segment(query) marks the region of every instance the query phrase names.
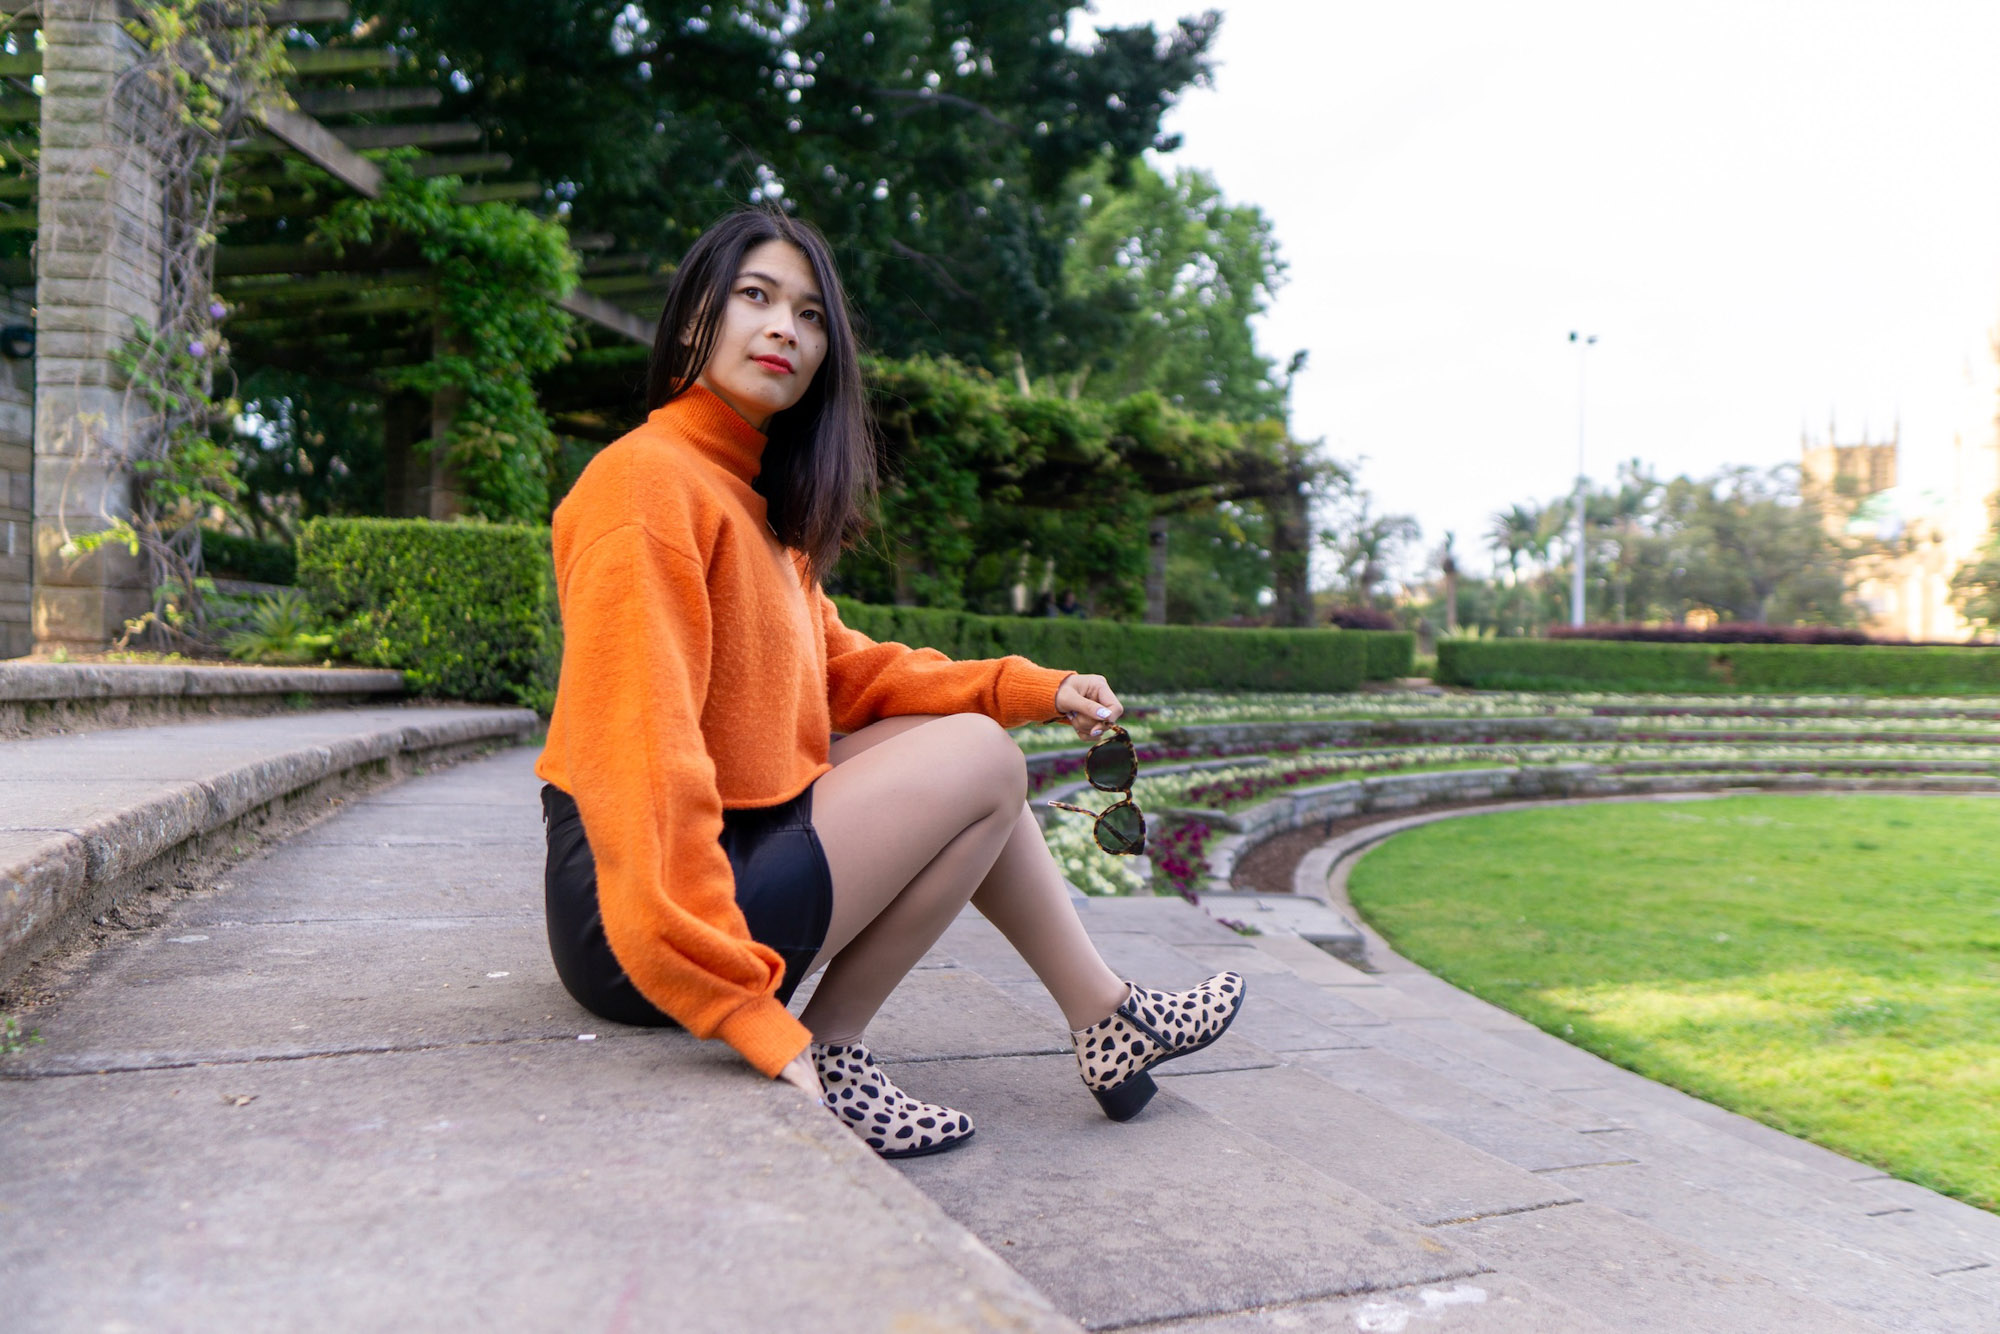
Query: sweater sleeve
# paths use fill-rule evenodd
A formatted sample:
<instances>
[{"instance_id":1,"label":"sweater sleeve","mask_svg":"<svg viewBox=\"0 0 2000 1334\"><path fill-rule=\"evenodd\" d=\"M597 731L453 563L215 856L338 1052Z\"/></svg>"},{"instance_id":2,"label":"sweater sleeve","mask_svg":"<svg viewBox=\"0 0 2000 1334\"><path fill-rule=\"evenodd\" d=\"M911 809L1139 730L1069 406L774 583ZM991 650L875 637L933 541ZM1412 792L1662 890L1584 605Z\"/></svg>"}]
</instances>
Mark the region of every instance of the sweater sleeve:
<instances>
[{"instance_id":1,"label":"sweater sleeve","mask_svg":"<svg viewBox=\"0 0 2000 1334\"><path fill-rule=\"evenodd\" d=\"M604 534L578 556L562 587L564 764L595 860L600 907L608 944L639 992L699 1038L721 1037L763 1073L774 1076L809 1045L810 1033L775 997L785 966L776 951L752 939L735 898L734 872L718 840L723 824L717 774L699 725L710 678L712 625L705 570L698 560L629 525Z\"/></svg>"},{"instance_id":2,"label":"sweater sleeve","mask_svg":"<svg viewBox=\"0 0 2000 1334\"><path fill-rule=\"evenodd\" d=\"M973 712L983 714L1010 728L1028 723L1060 720L1054 702L1058 685L1073 672L1042 667L1017 654L994 659L955 661L934 648L912 648L896 642L877 642L843 624L831 598L815 587L827 651L828 701L833 730L847 734L885 717L908 714Z\"/></svg>"}]
</instances>

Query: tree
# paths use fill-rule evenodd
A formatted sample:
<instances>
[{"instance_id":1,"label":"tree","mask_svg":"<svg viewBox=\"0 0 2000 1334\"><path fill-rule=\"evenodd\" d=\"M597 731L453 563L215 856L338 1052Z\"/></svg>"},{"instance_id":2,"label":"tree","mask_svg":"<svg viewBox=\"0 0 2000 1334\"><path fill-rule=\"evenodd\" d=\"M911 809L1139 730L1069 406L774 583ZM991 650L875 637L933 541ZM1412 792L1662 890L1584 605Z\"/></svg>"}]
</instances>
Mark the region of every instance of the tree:
<instances>
[{"instance_id":1,"label":"tree","mask_svg":"<svg viewBox=\"0 0 2000 1334\"><path fill-rule=\"evenodd\" d=\"M1986 546L1971 560L1962 565L1951 580L1951 597L1965 619L1989 633L2000 628L2000 529L1996 531Z\"/></svg>"},{"instance_id":2,"label":"tree","mask_svg":"<svg viewBox=\"0 0 2000 1334\"><path fill-rule=\"evenodd\" d=\"M1531 506L1516 504L1491 516L1487 533L1488 549L1504 556L1507 564L1509 593L1505 614L1517 633L1525 633L1525 624L1520 619L1520 560L1534 550L1541 523L1539 515Z\"/></svg>"},{"instance_id":3,"label":"tree","mask_svg":"<svg viewBox=\"0 0 2000 1334\"><path fill-rule=\"evenodd\" d=\"M1374 513L1372 494L1362 489L1353 489L1343 498L1334 527L1322 531L1319 540L1333 551L1336 559L1336 586L1361 605L1376 608L1382 599L1381 586L1390 569L1406 547L1420 539L1421 528L1414 518L1406 515L1389 515Z\"/></svg>"},{"instance_id":4,"label":"tree","mask_svg":"<svg viewBox=\"0 0 2000 1334\"><path fill-rule=\"evenodd\" d=\"M1142 150L1174 148L1159 120L1183 89L1206 82L1218 15L1211 11L1158 34L1151 25L1100 29L1087 50L1067 40L1073 4L1000 0L778 5L765 0L701 3L690 0L358 0L366 40L393 39L444 96L439 118L479 123L489 143L539 175L575 231L610 234L619 246L671 262L716 215L746 200L775 201L820 225L832 241L874 348L893 357L929 351L1011 374L1017 353L1033 374L1071 371L1062 333L1076 308L1063 289L1065 244L1081 214L1074 179L1097 172L1119 187Z\"/></svg>"},{"instance_id":5,"label":"tree","mask_svg":"<svg viewBox=\"0 0 2000 1334\"><path fill-rule=\"evenodd\" d=\"M1458 610L1459 580L1460 574L1455 551L1455 533L1447 530L1444 541L1437 554L1437 562L1443 587L1444 617L1444 630L1447 635L1457 633L1459 625Z\"/></svg>"},{"instance_id":6,"label":"tree","mask_svg":"<svg viewBox=\"0 0 2000 1334\"><path fill-rule=\"evenodd\" d=\"M1817 504L1800 494L1797 467L1786 465L1766 470L1736 465L1700 482L1680 477L1667 484L1661 496L1660 528L1669 545L1679 600L1685 605L1706 607L1727 620L1781 623L1851 624L1854 612L1845 603L1846 582L1840 550L1825 529Z\"/></svg>"},{"instance_id":7,"label":"tree","mask_svg":"<svg viewBox=\"0 0 2000 1334\"><path fill-rule=\"evenodd\" d=\"M1585 500L1590 618L1681 620L1698 608L1728 620L1850 624L1854 615L1845 602L1845 550L1829 535L1819 506L1801 491L1796 467L1733 467L1701 480L1684 476L1662 483L1635 461L1621 467L1616 487L1589 490ZM1566 527L1573 500L1564 497L1542 508L1519 504L1495 515L1487 539L1498 548L1544 562ZM1566 571L1546 562L1536 592L1540 612L1557 613Z\"/></svg>"},{"instance_id":8,"label":"tree","mask_svg":"<svg viewBox=\"0 0 2000 1334\"><path fill-rule=\"evenodd\" d=\"M244 484L243 517L255 536L266 540L293 541L298 521L319 516L375 514L381 509L384 483L379 401L370 396L302 374L261 368L244 379L245 419L254 429L238 441L239 474Z\"/></svg>"},{"instance_id":9,"label":"tree","mask_svg":"<svg viewBox=\"0 0 2000 1334\"><path fill-rule=\"evenodd\" d=\"M1071 391L1116 398L1150 388L1181 407L1244 422L1284 415L1286 392L1272 360L1256 348L1250 321L1265 309L1285 270L1268 221L1255 206L1229 206L1208 174L1183 168L1170 179L1139 163L1121 188L1104 167L1087 176L1083 188L1090 204L1065 262L1065 287L1078 315L1066 326L1065 339L1075 370L1068 380Z\"/></svg>"},{"instance_id":10,"label":"tree","mask_svg":"<svg viewBox=\"0 0 2000 1334\"><path fill-rule=\"evenodd\" d=\"M1614 599L1613 620L1623 623L1628 617L1628 597L1642 561L1647 519L1663 484L1646 470L1641 460L1633 459L1619 466L1616 488L1588 500L1586 510L1592 524L1607 534L1612 546L1608 575Z\"/></svg>"},{"instance_id":11,"label":"tree","mask_svg":"<svg viewBox=\"0 0 2000 1334\"><path fill-rule=\"evenodd\" d=\"M1167 622L1178 624L1207 624L1257 614L1262 594L1271 586L1270 518L1258 505L1224 501L1171 516L1167 582Z\"/></svg>"}]
</instances>

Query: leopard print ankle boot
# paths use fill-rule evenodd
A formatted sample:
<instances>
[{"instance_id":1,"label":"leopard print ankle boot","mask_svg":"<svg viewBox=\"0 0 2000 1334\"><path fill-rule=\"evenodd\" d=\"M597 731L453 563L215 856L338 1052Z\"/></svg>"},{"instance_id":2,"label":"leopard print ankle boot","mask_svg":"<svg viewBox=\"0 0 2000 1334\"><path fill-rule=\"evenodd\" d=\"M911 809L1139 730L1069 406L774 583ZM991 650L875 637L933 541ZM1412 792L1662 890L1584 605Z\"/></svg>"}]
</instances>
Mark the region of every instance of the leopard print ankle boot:
<instances>
[{"instance_id":1,"label":"leopard print ankle boot","mask_svg":"<svg viewBox=\"0 0 2000 1334\"><path fill-rule=\"evenodd\" d=\"M964 1143L975 1133L971 1119L955 1109L920 1101L901 1091L889 1080L866 1047L858 1042L827 1045L814 1041L810 1050L825 1092L827 1106L837 1114L883 1158L898 1159L938 1153Z\"/></svg>"},{"instance_id":2,"label":"leopard print ankle boot","mask_svg":"<svg viewBox=\"0 0 2000 1334\"><path fill-rule=\"evenodd\" d=\"M1110 1017L1083 1030L1072 1030L1082 1079L1109 1118L1122 1122L1138 1115L1157 1090L1149 1069L1157 1064L1201 1050L1221 1037L1238 1014L1246 994L1244 978L1233 972L1220 972L1187 991L1164 992L1128 983L1130 995Z\"/></svg>"}]
</instances>

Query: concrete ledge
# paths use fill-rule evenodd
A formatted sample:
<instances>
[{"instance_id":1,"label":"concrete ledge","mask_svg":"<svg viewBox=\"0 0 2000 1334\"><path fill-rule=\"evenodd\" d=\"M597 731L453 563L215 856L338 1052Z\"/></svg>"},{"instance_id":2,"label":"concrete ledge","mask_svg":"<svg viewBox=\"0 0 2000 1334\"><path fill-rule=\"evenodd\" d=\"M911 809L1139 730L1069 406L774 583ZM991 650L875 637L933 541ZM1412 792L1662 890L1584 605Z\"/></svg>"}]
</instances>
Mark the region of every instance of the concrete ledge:
<instances>
[{"instance_id":1,"label":"concrete ledge","mask_svg":"<svg viewBox=\"0 0 2000 1334\"><path fill-rule=\"evenodd\" d=\"M338 794L526 738L540 724L536 714L519 708L355 709L269 721L247 720L153 728L142 733L48 738L0 743L0 986L129 897L231 860L241 844L271 822L306 818Z\"/></svg>"},{"instance_id":2,"label":"concrete ledge","mask_svg":"<svg viewBox=\"0 0 2000 1334\"><path fill-rule=\"evenodd\" d=\"M1163 744L1187 746L1252 744L1321 746L1364 742L1381 744L1408 743L1468 744L1483 741L1560 741L1615 740L1620 732L1617 719L1606 717L1515 716L1497 717L1319 720L1191 725L1158 729L1153 738Z\"/></svg>"},{"instance_id":3,"label":"concrete ledge","mask_svg":"<svg viewBox=\"0 0 2000 1334\"><path fill-rule=\"evenodd\" d=\"M401 673L392 670L337 668L277 668L230 665L189 666L0 662L0 738L9 739L148 725L199 718L254 716L330 706L389 702L404 693Z\"/></svg>"}]
</instances>

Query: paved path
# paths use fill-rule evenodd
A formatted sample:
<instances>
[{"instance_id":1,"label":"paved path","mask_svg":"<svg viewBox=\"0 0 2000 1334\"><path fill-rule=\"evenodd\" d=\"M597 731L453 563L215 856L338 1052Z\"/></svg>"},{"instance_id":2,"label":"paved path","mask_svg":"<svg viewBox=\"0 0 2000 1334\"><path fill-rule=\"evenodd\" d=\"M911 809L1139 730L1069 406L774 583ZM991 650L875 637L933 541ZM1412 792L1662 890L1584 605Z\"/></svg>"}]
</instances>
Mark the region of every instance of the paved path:
<instances>
[{"instance_id":1,"label":"paved path","mask_svg":"<svg viewBox=\"0 0 2000 1334\"><path fill-rule=\"evenodd\" d=\"M530 710L458 705L366 707L0 740L0 985L12 986L23 968L97 924L148 920L182 886L197 884L217 865L323 814L340 797L451 758L516 742L532 733L538 721Z\"/></svg>"},{"instance_id":2,"label":"paved path","mask_svg":"<svg viewBox=\"0 0 2000 1334\"><path fill-rule=\"evenodd\" d=\"M1360 974L1298 939L1239 936L1175 899L1089 900L1084 919L1114 966L1155 986L1180 986L1227 965L1250 975L1251 1004L1225 1041L1176 1065L1142 1118L1114 1126L1083 1092L1057 1011L997 932L969 913L895 995L870 1036L909 1090L971 1111L980 1134L961 1151L890 1167L786 1086L757 1078L722 1047L589 1020L559 989L538 913L541 838L529 752L518 750L418 779L364 800L179 906L165 925L101 952L73 994L30 1017L47 1041L0 1062L0 1281L14 1327L32 1330L194 1327L770 1330L1106 1330L1725 1331L2000 1330L2000 1221L1637 1079L1413 970Z\"/></svg>"},{"instance_id":3,"label":"paved path","mask_svg":"<svg viewBox=\"0 0 2000 1334\"><path fill-rule=\"evenodd\" d=\"M386 789L236 870L218 891L181 902L165 925L101 950L71 996L28 1017L46 1040L0 1062L0 1281L9 1331L198 1330L772 1330L1073 1329L1037 1293L795 1089L758 1077L722 1046L590 1020L562 991L550 965L539 905L542 838L530 750L517 749Z\"/></svg>"}]
</instances>

